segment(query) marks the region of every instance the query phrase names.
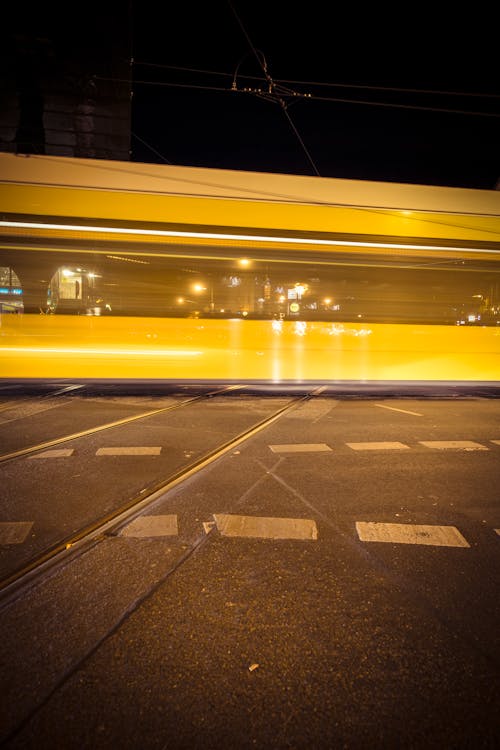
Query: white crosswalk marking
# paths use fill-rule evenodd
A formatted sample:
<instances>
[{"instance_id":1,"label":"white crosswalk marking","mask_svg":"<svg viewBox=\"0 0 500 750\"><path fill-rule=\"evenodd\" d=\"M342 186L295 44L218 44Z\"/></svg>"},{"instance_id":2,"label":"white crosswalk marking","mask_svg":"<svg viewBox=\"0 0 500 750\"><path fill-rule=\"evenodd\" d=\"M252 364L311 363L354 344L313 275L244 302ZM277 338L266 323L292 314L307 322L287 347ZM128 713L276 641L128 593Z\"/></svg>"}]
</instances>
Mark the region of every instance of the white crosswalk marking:
<instances>
[{"instance_id":1,"label":"white crosswalk marking","mask_svg":"<svg viewBox=\"0 0 500 750\"><path fill-rule=\"evenodd\" d=\"M317 540L317 528L314 520L304 519L246 516L223 514L213 514L217 529L222 536L256 538L281 539L300 539Z\"/></svg>"},{"instance_id":2,"label":"white crosswalk marking","mask_svg":"<svg viewBox=\"0 0 500 750\"><path fill-rule=\"evenodd\" d=\"M177 515L161 515L157 516L143 516L134 520L123 529L120 536L140 538L149 537L177 536L178 532Z\"/></svg>"},{"instance_id":3,"label":"white crosswalk marking","mask_svg":"<svg viewBox=\"0 0 500 750\"><path fill-rule=\"evenodd\" d=\"M269 446L272 451L276 453L301 452L319 452L330 451L332 450L327 444L323 443L316 444L312 443L306 444L293 444L271 445Z\"/></svg>"},{"instance_id":4,"label":"white crosswalk marking","mask_svg":"<svg viewBox=\"0 0 500 750\"><path fill-rule=\"evenodd\" d=\"M456 547L471 547L455 526L441 526L387 523L365 522L355 522L360 541L424 545Z\"/></svg>"},{"instance_id":5,"label":"white crosswalk marking","mask_svg":"<svg viewBox=\"0 0 500 750\"><path fill-rule=\"evenodd\" d=\"M420 413L419 413L407 410L389 406L388 405L380 404L374 404L375 406L393 411L399 412L411 415L418 416L424 416Z\"/></svg>"},{"instance_id":6,"label":"white crosswalk marking","mask_svg":"<svg viewBox=\"0 0 500 750\"><path fill-rule=\"evenodd\" d=\"M399 442L350 442L345 444L354 450L358 451L369 450L398 450L409 449L409 446Z\"/></svg>"},{"instance_id":7,"label":"white crosswalk marking","mask_svg":"<svg viewBox=\"0 0 500 750\"><path fill-rule=\"evenodd\" d=\"M470 451L473 450L488 450L487 447L479 443L473 441L459 440L451 440L449 441L418 441L423 445L430 448L434 448L439 450L444 449L457 449Z\"/></svg>"},{"instance_id":8,"label":"white crosswalk marking","mask_svg":"<svg viewBox=\"0 0 500 750\"><path fill-rule=\"evenodd\" d=\"M161 452L161 447L140 447L118 447L100 448L96 451L96 455L99 456L136 455L159 455Z\"/></svg>"},{"instance_id":9,"label":"white crosswalk marking","mask_svg":"<svg viewBox=\"0 0 500 750\"><path fill-rule=\"evenodd\" d=\"M54 458L71 456L74 452L74 449L50 449L34 455L27 457L30 459L39 459Z\"/></svg>"},{"instance_id":10,"label":"white crosswalk marking","mask_svg":"<svg viewBox=\"0 0 500 750\"><path fill-rule=\"evenodd\" d=\"M4 545L21 544L25 541L33 525L33 522L4 522L0 524L0 544Z\"/></svg>"}]
</instances>

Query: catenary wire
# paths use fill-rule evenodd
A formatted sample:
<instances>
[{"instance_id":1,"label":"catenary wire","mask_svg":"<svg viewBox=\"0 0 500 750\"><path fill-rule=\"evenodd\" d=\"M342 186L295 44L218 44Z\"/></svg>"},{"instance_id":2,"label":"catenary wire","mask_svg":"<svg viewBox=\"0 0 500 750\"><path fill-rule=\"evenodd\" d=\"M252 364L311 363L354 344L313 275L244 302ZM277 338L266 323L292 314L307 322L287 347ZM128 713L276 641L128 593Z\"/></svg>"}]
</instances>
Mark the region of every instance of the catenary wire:
<instances>
[{"instance_id":1,"label":"catenary wire","mask_svg":"<svg viewBox=\"0 0 500 750\"><path fill-rule=\"evenodd\" d=\"M388 102L380 102L364 100L334 97L321 97L313 94L305 96L298 94L297 99L305 98L309 101L317 101L367 106L404 109L419 110L424 111L480 117L500 118L500 113L457 109L441 107L436 107ZM141 85L165 87L182 88L225 93L256 94L260 91L251 89L233 89L217 86L211 86L195 84L190 84L141 80L135 80L135 83ZM96 80L126 82L125 79L114 79L107 77L96 76Z\"/></svg>"},{"instance_id":2,"label":"catenary wire","mask_svg":"<svg viewBox=\"0 0 500 750\"><path fill-rule=\"evenodd\" d=\"M500 94L464 91L454 91L398 87L348 83L295 80L289 79L276 79L276 84L286 84L290 85L356 89L379 91L388 91L398 93L410 93L430 95L470 97L500 99ZM135 66L174 70L218 76L229 78L233 79L233 74L227 72L157 63L145 61L134 61ZM246 74L239 74L239 78L249 80L257 81L262 80L262 76L254 76Z\"/></svg>"},{"instance_id":3,"label":"catenary wire","mask_svg":"<svg viewBox=\"0 0 500 750\"><path fill-rule=\"evenodd\" d=\"M291 118L284 100L275 90L275 85L268 71L264 56L259 56L258 52L252 42L241 20L235 10L230 0L228 0L228 4L238 23L244 35L266 78L268 85L268 96L273 97L279 102L289 124L300 144L305 154L308 161L312 167L315 174L320 177L320 173L311 155Z\"/></svg>"},{"instance_id":4,"label":"catenary wire","mask_svg":"<svg viewBox=\"0 0 500 750\"><path fill-rule=\"evenodd\" d=\"M149 149L154 153L166 163L172 165L172 162L167 159L156 149L144 140L135 132L131 130L131 135L137 140Z\"/></svg>"}]
</instances>

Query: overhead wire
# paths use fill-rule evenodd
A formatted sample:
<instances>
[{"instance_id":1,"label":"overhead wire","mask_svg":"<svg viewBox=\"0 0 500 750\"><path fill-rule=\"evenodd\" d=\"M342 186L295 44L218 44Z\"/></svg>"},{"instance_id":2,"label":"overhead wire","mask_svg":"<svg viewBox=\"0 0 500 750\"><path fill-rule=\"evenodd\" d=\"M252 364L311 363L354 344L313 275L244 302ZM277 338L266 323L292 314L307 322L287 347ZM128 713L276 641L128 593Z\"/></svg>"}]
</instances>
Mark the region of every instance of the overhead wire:
<instances>
[{"instance_id":1,"label":"overhead wire","mask_svg":"<svg viewBox=\"0 0 500 750\"><path fill-rule=\"evenodd\" d=\"M303 99L310 101L317 101L387 108L407 109L479 117L500 118L500 113L459 109L454 109L447 107L436 107L424 105L407 104L392 102L385 102L335 97L327 97L310 94L305 95L296 92L286 95L292 98ZM257 94L265 92L257 89L233 89L220 86L213 86L205 85L134 79L134 83L141 85L192 89L228 93ZM96 80L108 81L113 80L120 83L127 83L126 79L112 79L108 77L96 76Z\"/></svg>"},{"instance_id":2,"label":"overhead wire","mask_svg":"<svg viewBox=\"0 0 500 750\"><path fill-rule=\"evenodd\" d=\"M274 97L281 107L286 117L288 122L299 142L315 174L320 177L320 173L311 155L292 120L288 111L286 103L280 94L276 92L276 87L267 69L267 64L264 56L260 57L245 28L234 8L230 0L227 0L228 4L236 19L249 45L251 50L263 72L268 85L267 97L270 98Z\"/></svg>"},{"instance_id":3,"label":"overhead wire","mask_svg":"<svg viewBox=\"0 0 500 750\"><path fill-rule=\"evenodd\" d=\"M131 135L137 140L149 149L159 157L167 164L172 165L172 162L165 158L161 153L148 143L144 140L136 133L133 131L131 131Z\"/></svg>"},{"instance_id":4,"label":"overhead wire","mask_svg":"<svg viewBox=\"0 0 500 750\"><path fill-rule=\"evenodd\" d=\"M303 81L295 81L284 79L280 79L280 83L285 83L299 85L333 87L371 90L378 91L387 91L399 93L410 93L445 96L475 97L500 99L500 94L477 92L470 92L429 89L411 88L365 84L342 83Z\"/></svg>"},{"instance_id":5,"label":"overhead wire","mask_svg":"<svg viewBox=\"0 0 500 750\"><path fill-rule=\"evenodd\" d=\"M453 114L466 115L480 117L500 118L500 113L446 108L421 105L407 104L388 102L377 102L368 100L350 99L335 97L324 97L313 95L307 98L318 101L353 104L358 105L392 108L415 110Z\"/></svg>"},{"instance_id":6,"label":"overhead wire","mask_svg":"<svg viewBox=\"0 0 500 750\"><path fill-rule=\"evenodd\" d=\"M485 92L457 91L388 86L383 86L368 84L343 83L337 82L295 80L289 79L276 79L275 84L283 84L339 88L358 89L380 91L388 91L398 93L410 93L432 95L470 97L500 99L500 94ZM151 62L147 61L134 61L135 66L173 70L232 78L233 74L228 72ZM239 74L239 78L258 81L263 79L261 76L255 76L247 74Z\"/></svg>"},{"instance_id":7,"label":"overhead wire","mask_svg":"<svg viewBox=\"0 0 500 750\"><path fill-rule=\"evenodd\" d=\"M134 94L134 67L135 63L134 54L135 42L133 16L134 16L134 0L128 0L128 13L129 49L129 58L130 78L129 82L130 88L130 98L132 101ZM147 148L164 162L168 164L173 164L168 160L160 152L148 143L135 132L132 129L129 134ZM132 143L130 143L130 157L132 157Z\"/></svg>"},{"instance_id":8,"label":"overhead wire","mask_svg":"<svg viewBox=\"0 0 500 750\"><path fill-rule=\"evenodd\" d=\"M264 76L252 76L239 73L240 62L233 74L226 72L134 60L132 32L130 41L131 49L131 75L129 83L139 85L178 88L225 93L229 91L248 94L279 104L314 173L320 177L319 171L299 132L288 111L291 104L305 98L314 101L373 107L414 110L476 117L499 118L500 114L493 111L475 111L464 109L390 101L375 101L368 99L328 96L313 92L306 93L286 88L285 84L297 87L311 87L327 89L343 89L418 95L489 99L500 99L500 95L490 93L435 90L351 83L325 82L282 79L274 81L270 75L264 54L256 49L245 27L233 6L232 1L228 0L228 5L247 42L250 51ZM155 81L134 79L133 67L144 67L173 70L232 79L232 87L181 82ZM168 165L172 163L136 133L132 132L132 136ZM248 87L242 88L237 85L237 79L265 83L265 88L258 87Z\"/></svg>"}]
</instances>

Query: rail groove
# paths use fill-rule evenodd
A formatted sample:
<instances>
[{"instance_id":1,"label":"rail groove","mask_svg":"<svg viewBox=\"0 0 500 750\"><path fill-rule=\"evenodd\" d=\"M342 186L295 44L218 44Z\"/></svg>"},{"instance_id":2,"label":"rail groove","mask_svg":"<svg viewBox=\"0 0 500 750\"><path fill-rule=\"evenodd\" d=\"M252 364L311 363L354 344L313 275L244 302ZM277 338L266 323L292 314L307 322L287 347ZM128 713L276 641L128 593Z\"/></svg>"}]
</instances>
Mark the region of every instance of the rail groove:
<instances>
[{"instance_id":1,"label":"rail groove","mask_svg":"<svg viewBox=\"0 0 500 750\"><path fill-rule=\"evenodd\" d=\"M51 568L68 561L72 557L88 548L106 536L116 535L121 527L143 512L146 508L151 506L168 492L245 441L266 428L304 402L319 394L321 388L295 399L264 419L208 452L196 460L162 480L150 486L147 491L133 497L120 507L108 514L83 527L78 531L49 548L0 581L0 606L11 599L19 590L32 583Z\"/></svg>"},{"instance_id":2,"label":"rail groove","mask_svg":"<svg viewBox=\"0 0 500 750\"><path fill-rule=\"evenodd\" d=\"M119 426L123 425L161 413L175 410L194 402L219 395L232 390L242 387L243 386L228 386L223 389L204 394L201 394L168 406L128 417L75 433L50 440L42 443L5 454L0 455L0 463L2 463L50 448L54 446L90 435Z\"/></svg>"}]
</instances>

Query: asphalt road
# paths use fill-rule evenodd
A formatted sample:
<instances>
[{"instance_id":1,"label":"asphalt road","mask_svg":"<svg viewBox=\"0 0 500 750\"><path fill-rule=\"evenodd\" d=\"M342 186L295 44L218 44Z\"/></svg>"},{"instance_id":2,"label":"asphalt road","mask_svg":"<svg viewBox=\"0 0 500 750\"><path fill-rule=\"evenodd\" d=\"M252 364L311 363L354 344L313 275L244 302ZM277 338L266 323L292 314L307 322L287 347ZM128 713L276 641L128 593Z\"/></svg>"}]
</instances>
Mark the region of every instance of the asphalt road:
<instances>
[{"instance_id":1,"label":"asphalt road","mask_svg":"<svg viewBox=\"0 0 500 750\"><path fill-rule=\"evenodd\" d=\"M500 400L492 398L334 398L324 394L304 403L166 495L146 512L19 594L1 610L1 737L8 748L428 748L498 748L500 723L498 564L500 549ZM138 471L142 482L154 456L97 455L103 434L51 467L51 460L36 461L60 513L75 484L58 486L58 478L85 466L78 504L108 497ZM200 448L199 437L178 410L175 430L158 414L147 429L139 422L127 425L127 445L162 447L161 453ZM268 409L272 400L234 396L230 400L201 403L197 421L214 439ZM23 461L5 464L11 510L16 507L15 473L21 483ZM18 497L26 521L33 475ZM99 481L88 479L99 462Z\"/></svg>"}]
</instances>

